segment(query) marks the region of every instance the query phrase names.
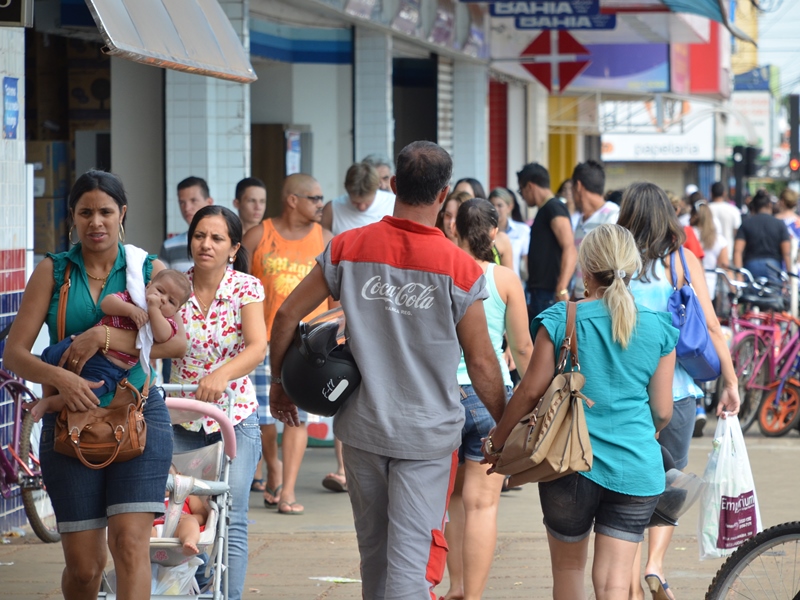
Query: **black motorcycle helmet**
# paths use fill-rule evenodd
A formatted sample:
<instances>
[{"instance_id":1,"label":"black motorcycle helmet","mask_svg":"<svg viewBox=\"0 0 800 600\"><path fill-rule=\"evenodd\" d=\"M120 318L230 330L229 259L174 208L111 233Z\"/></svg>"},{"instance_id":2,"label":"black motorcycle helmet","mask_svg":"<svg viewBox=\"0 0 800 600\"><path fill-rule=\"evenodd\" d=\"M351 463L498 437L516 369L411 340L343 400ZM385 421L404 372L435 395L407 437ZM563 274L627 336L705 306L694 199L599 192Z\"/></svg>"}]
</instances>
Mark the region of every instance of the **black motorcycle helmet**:
<instances>
[{"instance_id":1,"label":"black motorcycle helmet","mask_svg":"<svg viewBox=\"0 0 800 600\"><path fill-rule=\"evenodd\" d=\"M293 342L285 356L281 372L283 389L297 407L311 414L330 417L334 415L361 382L361 375L344 337L344 317L341 307L327 312L307 323L300 322Z\"/></svg>"}]
</instances>

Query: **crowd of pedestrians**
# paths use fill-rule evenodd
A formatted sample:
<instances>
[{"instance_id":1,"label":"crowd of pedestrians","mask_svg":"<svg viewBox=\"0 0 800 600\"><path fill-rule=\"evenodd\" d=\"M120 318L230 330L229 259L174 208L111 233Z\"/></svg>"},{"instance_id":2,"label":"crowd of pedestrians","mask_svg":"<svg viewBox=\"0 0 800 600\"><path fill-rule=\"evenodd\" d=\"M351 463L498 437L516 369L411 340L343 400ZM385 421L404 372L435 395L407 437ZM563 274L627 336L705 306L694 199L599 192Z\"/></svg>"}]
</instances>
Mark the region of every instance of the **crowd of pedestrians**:
<instances>
[{"instance_id":1,"label":"crowd of pedestrians","mask_svg":"<svg viewBox=\"0 0 800 600\"><path fill-rule=\"evenodd\" d=\"M662 453L668 453L678 469L686 467L690 440L704 424L703 391L674 358L678 333L666 312L674 273L680 286L690 276L721 364L722 387L717 414L736 414L739 404L738 383L712 302L721 283L704 269L735 265L767 278L790 264L790 239L800 231L796 194L788 189L776 204L765 191L753 196L746 219L726 198L722 183L712 185L709 202L695 188L684 202L651 183L632 183L624 191L607 193L604 166L592 160L578 164L556 194L545 166L526 163L517 174L518 191L499 186L487 194L479 180L464 177L452 185L452 158L434 142L414 142L393 160L372 154L346 170L342 194L327 202L319 183L309 174L290 174L283 183L277 216L264 218L268 199L264 182L249 176L235 187L232 211L215 203L205 179L191 175L177 185L177 199L188 231L165 240L158 257L147 256L140 271L144 285L166 267L186 273L192 292L175 314L175 336L152 347L151 359L163 359L166 381L198 385L196 399L222 404L227 385L235 390L234 422L238 450L231 474L229 598L241 598L247 566L247 528L250 491L262 493L264 506L284 515L302 516L305 508L296 494L311 416L297 409L285 392L279 375L298 323L340 305L346 315L349 344L363 381L334 418L336 464L321 485L349 495L357 533L364 598L433 598L447 566L450 584L444 600L481 598L488 580L496 539L496 520L506 479L490 470L515 423L530 411L551 381L570 300L577 302L576 328L587 395L595 405L585 413L594 454L593 470L538 485L551 554L555 598L582 598L590 532L595 531L592 581L597 599L644 599L643 580L656 600L675 599L664 560L674 528L646 528L664 486ZM131 247L123 245L127 201L121 182L111 174L93 171L79 177L69 197L72 250L48 256L34 271L6 345L5 364L23 377L42 384L74 411L109 400L80 374L93 354L135 353L135 333L101 326L103 297L126 291ZM171 426L158 388L152 386L144 414L149 428L144 456L94 472L52 450L55 414L44 413L42 468L62 537L66 564L62 586L66 597L84 597L96 592L105 563L106 526L122 598L148 598L147 539L154 514L162 513L170 453L211 444L220 437L216 422L205 420ZM56 344L56 309L69 264L71 268L66 334L74 337L59 365L43 363L30 352L39 328L46 323ZM146 378L139 363L130 367L129 381L142 390ZM668 260L684 246L686 262Z\"/></svg>"}]
</instances>

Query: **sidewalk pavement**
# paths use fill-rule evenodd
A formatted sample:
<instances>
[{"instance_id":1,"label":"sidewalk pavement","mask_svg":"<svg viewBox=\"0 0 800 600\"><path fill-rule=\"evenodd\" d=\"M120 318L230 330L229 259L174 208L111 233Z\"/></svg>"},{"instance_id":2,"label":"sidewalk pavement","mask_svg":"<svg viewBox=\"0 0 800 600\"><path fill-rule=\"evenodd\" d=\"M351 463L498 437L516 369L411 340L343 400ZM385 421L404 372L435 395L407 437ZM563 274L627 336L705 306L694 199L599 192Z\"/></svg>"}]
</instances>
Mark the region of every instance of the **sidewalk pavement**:
<instances>
[{"instance_id":1,"label":"sidewalk pavement","mask_svg":"<svg viewBox=\"0 0 800 600\"><path fill-rule=\"evenodd\" d=\"M260 493L251 493L250 559L244 597L249 600L263 599L309 600L313 599L352 600L362 598L359 583L332 583L310 578L321 577L339 577L359 579L359 560L348 497L322 489L321 479L336 466L331 448L310 448L306 454L297 489L298 499L305 507L305 515L282 515L264 507ZM498 541L485 599L551 599L552 587L548 547L535 485L527 485L522 490L503 493L500 506ZM769 439L759 435L757 426L746 436L764 527L800 519L796 501L800 486L795 476L800 452L800 436L796 431L783 438ZM61 598L59 580L64 561L59 544L43 544L29 531L24 538L9 538L10 544L0 545L0 597L22 600ZM678 599L698 599L703 597L722 560L699 562L696 535L698 507L694 506L683 518L667 554L666 563L669 582ZM688 471L702 475L710 448L714 424L712 420L706 427L706 437L692 440ZM586 577L586 590L591 590L590 565ZM436 589L443 596L447 589L446 581Z\"/></svg>"}]
</instances>

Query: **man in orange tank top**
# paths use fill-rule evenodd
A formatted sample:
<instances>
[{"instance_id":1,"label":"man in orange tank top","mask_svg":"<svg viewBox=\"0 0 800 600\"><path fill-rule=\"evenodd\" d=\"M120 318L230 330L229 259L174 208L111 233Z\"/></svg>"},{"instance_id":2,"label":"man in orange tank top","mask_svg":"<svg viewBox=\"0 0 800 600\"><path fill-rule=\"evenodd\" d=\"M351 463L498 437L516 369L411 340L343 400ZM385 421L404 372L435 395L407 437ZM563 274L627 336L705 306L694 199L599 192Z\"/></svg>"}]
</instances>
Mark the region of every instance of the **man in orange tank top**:
<instances>
[{"instance_id":1,"label":"man in orange tank top","mask_svg":"<svg viewBox=\"0 0 800 600\"><path fill-rule=\"evenodd\" d=\"M262 281L265 292L264 310L268 337L277 310L302 279L309 273L332 236L331 232L321 227L323 197L319 183L308 174L293 174L285 180L282 191L282 212L280 216L265 220L248 231L243 240L243 245L251 255L251 273ZM282 441L283 453L282 476L277 446L277 430L267 406L271 376L268 357L253 374L258 399L263 451L268 473L264 501L267 507L277 506L281 514L302 515L304 507L296 501L295 486L308 438L306 426L308 415L301 416L302 426L285 428ZM329 303L323 303L307 316L307 320L327 310Z\"/></svg>"}]
</instances>

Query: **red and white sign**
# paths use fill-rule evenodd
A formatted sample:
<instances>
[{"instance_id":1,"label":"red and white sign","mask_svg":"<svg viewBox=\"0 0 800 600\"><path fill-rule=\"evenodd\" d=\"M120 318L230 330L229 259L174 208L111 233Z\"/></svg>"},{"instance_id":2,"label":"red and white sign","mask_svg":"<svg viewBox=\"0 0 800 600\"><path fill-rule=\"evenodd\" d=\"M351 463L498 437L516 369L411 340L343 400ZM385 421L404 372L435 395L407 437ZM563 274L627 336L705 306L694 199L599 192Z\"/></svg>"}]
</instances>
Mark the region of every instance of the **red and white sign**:
<instances>
[{"instance_id":1,"label":"red and white sign","mask_svg":"<svg viewBox=\"0 0 800 600\"><path fill-rule=\"evenodd\" d=\"M555 88L559 92L563 92L566 88L590 63L586 58L591 52L566 31L560 30L550 30L543 32L536 38L520 53L521 65L525 69L552 93Z\"/></svg>"}]
</instances>

